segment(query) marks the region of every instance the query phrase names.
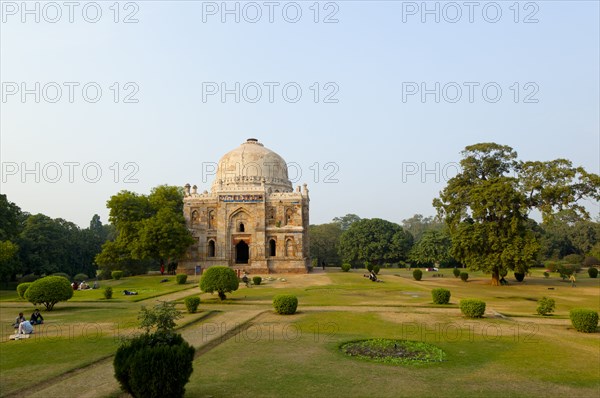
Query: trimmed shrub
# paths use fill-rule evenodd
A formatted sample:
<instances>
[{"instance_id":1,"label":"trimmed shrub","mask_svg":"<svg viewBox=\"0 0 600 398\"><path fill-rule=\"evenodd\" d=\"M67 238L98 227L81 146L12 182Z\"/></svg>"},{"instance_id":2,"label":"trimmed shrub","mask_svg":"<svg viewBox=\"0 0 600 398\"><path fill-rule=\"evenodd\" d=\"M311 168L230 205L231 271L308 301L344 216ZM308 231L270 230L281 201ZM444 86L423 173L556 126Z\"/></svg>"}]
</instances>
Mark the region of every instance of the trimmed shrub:
<instances>
[{"instance_id":1,"label":"trimmed shrub","mask_svg":"<svg viewBox=\"0 0 600 398\"><path fill-rule=\"evenodd\" d=\"M193 370L192 363L195 351L179 334L167 332L158 332L151 334L147 333L127 341L118 348L113 363L115 371L115 376L123 390L135 397L183 397L185 393L185 387Z\"/></svg>"},{"instance_id":2,"label":"trimmed shrub","mask_svg":"<svg viewBox=\"0 0 600 398\"><path fill-rule=\"evenodd\" d=\"M447 289L441 288L431 290L433 302L436 304L448 304L451 296L451 292Z\"/></svg>"},{"instance_id":3,"label":"trimmed shrub","mask_svg":"<svg viewBox=\"0 0 600 398\"><path fill-rule=\"evenodd\" d=\"M33 282L27 282L23 283L20 283L16 288L19 298L24 299L25 299L25 293L26 291L32 283Z\"/></svg>"},{"instance_id":4,"label":"trimmed shrub","mask_svg":"<svg viewBox=\"0 0 600 398\"><path fill-rule=\"evenodd\" d=\"M590 278L597 278L598 274L598 269L591 267L587 269L589 270L587 271Z\"/></svg>"},{"instance_id":5,"label":"trimmed shrub","mask_svg":"<svg viewBox=\"0 0 600 398\"><path fill-rule=\"evenodd\" d=\"M116 280L120 280L123 276L123 271L119 270L116 270L111 272L111 277Z\"/></svg>"},{"instance_id":6,"label":"trimmed shrub","mask_svg":"<svg viewBox=\"0 0 600 398\"><path fill-rule=\"evenodd\" d=\"M514 274L515 279L519 282L522 282L524 280L525 274L526 273L516 272Z\"/></svg>"},{"instance_id":7,"label":"trimmed shrub","mask_svg":"<svg viewBox=\"0 0 600 398\"><path fill-rule=\"evenodd\" d=\"M508 270L504 268L500 269L499 273L500 277L506 277L508 273Z\"/></svg>"},{"instance_id":8,"label":"trimmed shrub","mask_svg":"<svg viewBox=\"0 0 600 398\"><path fill-rule=\"evenodd\" d=\"M255 286L256 285L260 285L262 281L262 278L259 276L254 276L252 279L252 280Z\"/></svg>"},{"instance_id":9,"label":"trimmed shrub","mask_svg":"<svg viewBox=\"0 0 600 398\"><path fill-rule=\"evenodd\" d=\"M467 282L468 278L469 278L469 274L466 272L461 272L460 274L460 278L463 282Z\"/></svg>"},{"instance_id":10,"label":"trimmed shrub","mask_svg":"<svg viewBox=\"0 0 600 398\"><path fill-rule=\"evenodd\" d=\"M20 283L31 282L33 282L41 278L40 277L34 274L28 274L26 275L25 275L21 278L19 280Z\"/></svg>"},{"instance_id":11,"label":"trimmed shrub","mask_svg":"<svg viewBox=\"0 0 600 398\"><path fill-rule=\"evenodd\" d=\"M537 313L541 315L548 315L554 312L555 306L555 300L551 298L543 297L538 301Z\"/></svg>"},{"instance_id":12,"label":"trimmed shrub","mask_svg":"<svg viewBox=\"0 0 600 398\"><path fill-rule=\"evenodd\" d=\"M546 272L543 272L544 279L545 278L549 278L550 274L549 273L545 271Z\"/></svg>"},{"instance_id":13,"label":"trimmed shrub","mask_svg":"<svg viewBox=\"0 0 600 398\"><path fill-rule=\"evenodd\" d=\"M278 295L273 298L273 306L275 310L278 314L286 315L290 315L295 313L298 305L298 301L297 296L285 294L281 294L283 295Z\"/></svg>"},{"instance_id":14,"label":"trimmed shrub","mask_svg":"<svg viewBox=\"0 0 600 398\"><path fill-rule=\"evenodd\" d=\"M597 312L593 310L589 309L576 308L570 310L570 319L573 326L577 331L587 333L592 333L596 331L598 325L599 317Z\"/></svg>"},{"instance_id":15,"label":"trimmed shrub","mask_svg":"<svg viewBox=\"0 0 600 398\"><path fill-rule=\"evenodd\" d=\"M55 304L61 301L66 301L73 296L73 290L68 280L60 276L48 276L37 280L31 284L25 293L25 298L34 305L43 304L49 312L52 310Z\"/></svg>"},{"instance_id":16,"label":"trimmed shrub","mask_svg":"<svg viewBox=\"0 0 600 398\"><path fill-rule=\"evenodd\" d=\"M557 272L558 270L559 263L555 261L548 261L544 263L544 266L551 272Z\"/></svg>"},{"instance_id":17,"label":"trimmed shrub","mask_svg":"<svg viewBox=\"0 0 600 398\"><path fill-rule=\"evenodd\" d=\"M562 279L564 280L568 278L575 273L576 273L582 268L578 265L572 264L568 264L566 265L562 264L558 266L557 270L559 273Z\"/></svg>"},{"instance_id":18,"label":"trimmed shrub","mask_svg":"<svg viewBox=\"0 0 600 398\"><path fill-rule=\"evenodd\" d=\"M226 266L212 266L205 270L200 281L200 289L204 292L212 293L217 292L220 299L225 301L226 297L226 293L232 292L238 290L239 282L236 274L234 270Z\"/></svg>"},{"instance_id":19,"label":"trimmed shrub","mask_svg":"<svg viewBox=\"0 0 600 398\"><path fill-rule=\"evenodd\" d=\"M176 276L176 280L177 284L183 285L186 283L187 279L187 274L177 274Z\"/></svg>"},{"instance_id":20,"label":"trimmed shrub","mask_svg":"<svg viewBox=\"0 0 600 398\"><path fill-rule=\"evenodd\" d=\"M341 266L341 268L343 272L347 272L351 269L351 265L348 263L343 263Z\"/></svg>"},{"instance_id":21,"label":"trimmed shrub","mask_svg":"<svg viewBox=\"0 0 600 398\"><path fill-rule=\"evenodd\" d=\"M89 280L89 279L88 275L82 273L78 273L80 274L75 275L73 279L75 281L80 282L84 281Z\"/></svg>"},{"instance_id":22,"label":"trimmed shrub","mask_svg":"<svg viewBox=\"0 0 600 398\"><path fill-rule=\"evenodd\" d=\"M188 312L191 313L196 313L198 307L200 303L200 298L196 296L192 296L190 297L186 297L184 301L186 307Z\"/></svg>"},{"instance_id":23,"label":"trimmed shrub","mask_svg":"<svg viewBox=\"0 0 600 398\"><path fill-rule=\"evenodd\" d=\"M460 276L461 272L458 268L454 268L453 270L453 274L457 279Z\"/></svg>"},{"instance_id":24,"label":"trimmed shrub","mask_svg":"<svg viewBox=\"0 0 600 398\"><path fill-rule=\"evenodd\" d=\"M378 275L380 271L380 267L379 265L375 265L374 267L373 265L373 272L377 275Z\"/></svg>"},{"instance_id":25,"label":"trimmed shrub","mask_svg":"<svg viewBox=\"0 0 600 398\"><path fill-rule=\"evenodd\" d=\"M53 273L52 276L60 276L65 278L70 281L71 281L71 279L69 275L65 273L61 272L56 272L58 273Z\"/></svg>"},{"instance_id":26,"label":"trimmed shrub","mask_svg":"<svg viewBox=\"0 0 600 398\"><path fill-rule=\"evenodd\" d=\"M583 255L575 254L570 254L566 256L561 260L567 264L571 264L580 265L582 264L584 260L584 256Z\"/></svg>"},{"instance_id":27,"label":"trimmed shrub","mask_svg":"<svg viewBox=\"0 0 600 398\"><path fill-rule=\"evenodd\" d=\"M480 300L474 299L465 299L461 300L459 305L462 313L466 316L470 318L479 318L483 316L485 312L486 304L485 302Z\"/></svg>"},{"instance_id":28,"label":"trimmed shrub","mask_svg":"<svg viewBox=\"0 0 600 398\"><path fill-rule=\"evenodd\" d=\"M367 263L366 265L366 269L370 272L374 271L373 270L374 265L370 263Z\"/></svg>"},{"instance_id":29,"label":"trimmed shrub","mask_svg":"<svg viewBox=\"0 0 600 398\"><path fill-rule=\"evenodd\" d=\"M112 287L105 287L103 291L103 294L106 300L111 299L113 295L113 291Z\"/></svg>"},{"instance_id":30,"label":"trimmed shrub","mask_svg":"<svg viewBox=\"0 0 600 398\"><path fill-rule=\"evenodd\" d=\"M422 274L423 274L421 270L419 269L415 269L413 272L413 278L418 281L420 281L422 278Z\"/></svg>"}]
</instances>

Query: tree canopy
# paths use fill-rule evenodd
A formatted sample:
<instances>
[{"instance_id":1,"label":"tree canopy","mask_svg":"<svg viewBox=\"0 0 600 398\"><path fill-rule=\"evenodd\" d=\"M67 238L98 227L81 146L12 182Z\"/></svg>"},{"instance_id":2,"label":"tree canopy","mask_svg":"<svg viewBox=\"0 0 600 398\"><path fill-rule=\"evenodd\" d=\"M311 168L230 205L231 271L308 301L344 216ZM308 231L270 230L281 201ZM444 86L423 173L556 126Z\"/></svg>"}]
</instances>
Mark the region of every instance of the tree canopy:
<instances>
[{"instance_id":1,"label":"tree canopy","mask_svg":"<svg viewBox=\"0 0 600 398\"><path fill-rule=\"evenodd\" d=\"M529 218L530 211L537 208L547 220L555 216L556 212L567 209L577 213L581 217L590 217L576 200L587 198L597 198L600 185L597 176L587 173L582 168L573 168L570 163L562 160L543 162L546 171L541 171L537 162L518 162L516 152L511 147L492 143L481 143L466 147L462 153L461 172L451 179L438 198L432 202L447 225L452 242L451 255L474 270L482 270L492 274L492 284L498 285L500 270L512 270L523 273L536 262L541 245ZM543 184L537 183L543 179Z\"/></svg>"},{"instance_id":2,"label":"tree canopy","mask_svg":"<svg viewBox=\"0 0 600 398\"><path fill-rule=\"evenodd\" d=\"M106 206L110 209L109 219L115 227L117 238L104 244L102 251L96 258L97 263L108 269L122 268L132 273L136 270L143 272L148 260L154 260L162 264L177 260L193 242L193 238L186 227L183 215L183 189L172 186L163 185L153 188L149 195L142 195L128 191L122 191L111 197Z\"/></svg>"},{"instance_id":3,"label":"tree canopy","mask_svg":"<svg viewBox=\"0 0 600 398\"><path fill-rule=\"evenodd\" d=\"M451 258L450 254L451 242L449 235L445 231L429 230L424 232L419 240L412 248L409 254L410 261L421 265L428 264L439 264L447 261Z\"/></svg>"},{"instance_id":4,"label":"tree canopy","mask_svg":"<svg viewBox=\"0 0 600 398\"><path fill-rule=\"evenodd\" d=\"M407 232L399 225L382 219L375 218L373 219L362 219L351 224L349 228L342 233L340 240L340 253L344 262L348 262L357 265L366 263L382 265L386 263L393 263L406 260L409 251L413 243L413 238L411 234Z\"/></svg>"},{"instance_id":5,"label":"tree canopy","mask_svg":"<svg viewBox=\"0 0 600 398\"><path fill-rule=\"evenodd\" d=\"M339 244L342 231L340 224L336 222L317 225L309 225L310 256L314 259L318 259L319 264L324 261L327 265L335 264L339 265L341 261L339 254Z\"/></svg>"}]
</instances>

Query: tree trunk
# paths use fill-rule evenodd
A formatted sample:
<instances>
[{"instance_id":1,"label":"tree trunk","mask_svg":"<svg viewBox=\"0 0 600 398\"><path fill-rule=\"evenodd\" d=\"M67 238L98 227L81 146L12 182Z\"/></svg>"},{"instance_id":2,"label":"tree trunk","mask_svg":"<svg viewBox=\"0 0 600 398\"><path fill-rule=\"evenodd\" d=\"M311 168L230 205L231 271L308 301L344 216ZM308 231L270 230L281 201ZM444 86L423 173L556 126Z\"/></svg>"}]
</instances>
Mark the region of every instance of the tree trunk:
<instances>
[{"instance_id":1,"label":"tree trunk","mask_svg":"<svg viewBox=\"0 0 600 398\"><path fill-rule=\"evenodd\" d=\"M492 286L498 286L500 285L499 280L499 272L498 270L494 270L492 273Z\"/></svg>"}]
</instances>

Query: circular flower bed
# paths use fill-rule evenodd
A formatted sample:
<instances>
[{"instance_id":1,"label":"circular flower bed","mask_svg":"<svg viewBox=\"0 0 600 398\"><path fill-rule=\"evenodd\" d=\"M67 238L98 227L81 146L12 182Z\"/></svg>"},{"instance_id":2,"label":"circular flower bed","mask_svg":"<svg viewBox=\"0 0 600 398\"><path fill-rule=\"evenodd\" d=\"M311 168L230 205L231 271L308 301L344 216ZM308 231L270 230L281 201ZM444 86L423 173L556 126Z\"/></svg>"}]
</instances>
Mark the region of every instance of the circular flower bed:
<instances>
[{"instance_id":1,"label":"circular flower bed","mask_svg":"<svg viewBox=\"0 0 600 398\"><path fill-rule=\"evenodd\" d=\"M386 339L367 339L344 343L340 346L340 350L347 355L358 358L383 363L398 365L421 363L441 362L445 359L445 353L437 347L427 343L417 341Z\"/></svg>"}]
</instances>

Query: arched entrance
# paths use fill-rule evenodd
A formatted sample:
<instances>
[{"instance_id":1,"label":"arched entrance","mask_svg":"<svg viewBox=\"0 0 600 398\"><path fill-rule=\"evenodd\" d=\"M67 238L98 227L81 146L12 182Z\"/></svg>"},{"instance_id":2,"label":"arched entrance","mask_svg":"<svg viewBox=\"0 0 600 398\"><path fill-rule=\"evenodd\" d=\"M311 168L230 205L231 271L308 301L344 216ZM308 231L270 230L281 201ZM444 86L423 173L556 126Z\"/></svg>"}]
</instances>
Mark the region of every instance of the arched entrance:
<instances>
[{"instance_id":1,"label":"arched entrance","mask_svg":"<svg viewBox=\"0 0 600 398\"><path fill-rule=\"evenodd\" d=\"M249 246L243 239L236 244L235 249L235 260L236 264L248 264L249 256Z\"/></svg>"}]
</instances>

